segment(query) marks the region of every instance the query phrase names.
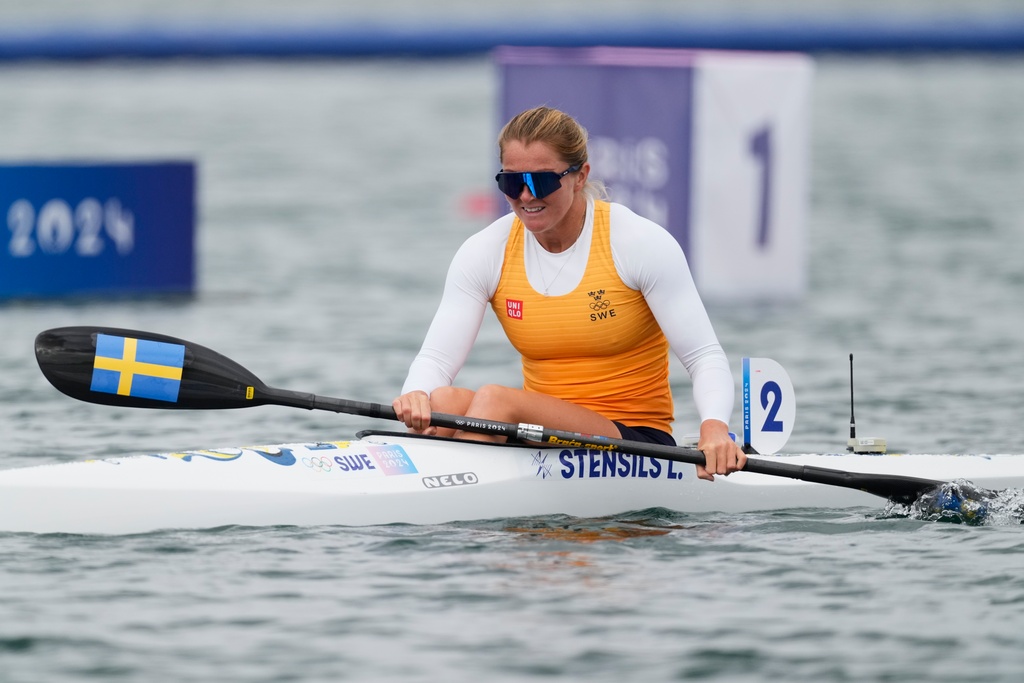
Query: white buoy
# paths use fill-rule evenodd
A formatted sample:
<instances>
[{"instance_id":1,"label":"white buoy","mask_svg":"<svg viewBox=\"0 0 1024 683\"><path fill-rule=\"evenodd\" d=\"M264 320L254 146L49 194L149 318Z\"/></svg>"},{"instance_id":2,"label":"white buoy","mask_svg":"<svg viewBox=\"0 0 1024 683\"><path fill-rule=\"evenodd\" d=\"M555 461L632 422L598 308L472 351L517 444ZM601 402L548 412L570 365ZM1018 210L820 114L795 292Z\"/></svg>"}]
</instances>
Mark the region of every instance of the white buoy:
<instances>
[{"instance_id":1,"label":"white buoy","mask_svg":"<svg viewBox=\"0 0 1024 683\"><path fill-rule=\"evenodd\" d=\"M847 450L858 454L868 454L872 453L883 454L887 451L886 439L877 437L857 437L854 410L853 365L853 354L849 353L850 371L850 390L851 406L850 433L847 446Z\"/></svg>"}]
</instances>

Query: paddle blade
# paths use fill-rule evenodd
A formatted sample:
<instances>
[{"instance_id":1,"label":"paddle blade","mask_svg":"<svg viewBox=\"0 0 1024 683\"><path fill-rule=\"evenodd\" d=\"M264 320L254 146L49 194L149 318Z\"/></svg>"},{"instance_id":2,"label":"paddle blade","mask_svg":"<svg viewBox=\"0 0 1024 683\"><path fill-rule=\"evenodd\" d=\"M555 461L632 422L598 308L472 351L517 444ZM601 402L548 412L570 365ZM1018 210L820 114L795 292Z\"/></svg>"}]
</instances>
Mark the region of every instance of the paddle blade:
<instances>
[{"instance_id":1,"label":"paddle blade","mask_svg":"<svg viewBox=\"0 0 1024 683\"><path fill-rule=\"evenodd\" d=\"M967 480L959 479L942 485L924 493L909 506L913 517L929 521L943 521L973 525L983 525L991 514L999 511L999 496L994 492L979 487Z\"/></svg>"},{"instance_id":2,"label":"paddle blade","mask_svg":"<svg viewBox=\"0 0 1024 683\"><path fill-rule=\"evenodd\" d=\"M264 404L265 385L252 373L235 362L203 346L168 336L139 331L99 327L65 327L45 331L36 336L35 355L41 371L50 383L64 394L79 400L106 405L169 409L215 409L238 408Z\"/></svg>"}]
</instances>

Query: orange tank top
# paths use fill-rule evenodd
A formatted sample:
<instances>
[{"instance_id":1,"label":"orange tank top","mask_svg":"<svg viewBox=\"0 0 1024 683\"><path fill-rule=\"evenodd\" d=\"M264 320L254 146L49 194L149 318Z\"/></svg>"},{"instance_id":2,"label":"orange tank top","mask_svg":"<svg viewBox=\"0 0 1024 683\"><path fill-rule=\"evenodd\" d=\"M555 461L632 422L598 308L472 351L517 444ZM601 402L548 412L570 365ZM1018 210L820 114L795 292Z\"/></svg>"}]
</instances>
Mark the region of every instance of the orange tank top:
<instances>
[{"instance_id":1,"label":"orange tank top","mask_svg":"<svg viewBox=\"0 0 1024 683\"><path fill-rule=\"evenodd\" d=\"M511 343L522 356L524 389L551 395L588 408L612 420L631 426L648 426L671 433L674 409L669 380L669 345L641 293L624 285L614 266L610 242L609 204L595 201L593 233L586 271L576 290L561 296L543 296L528 283L524 261L525 227L517 217L513 222L505 251L501 276L491 304Z\"/></svg>"}]
</instances>

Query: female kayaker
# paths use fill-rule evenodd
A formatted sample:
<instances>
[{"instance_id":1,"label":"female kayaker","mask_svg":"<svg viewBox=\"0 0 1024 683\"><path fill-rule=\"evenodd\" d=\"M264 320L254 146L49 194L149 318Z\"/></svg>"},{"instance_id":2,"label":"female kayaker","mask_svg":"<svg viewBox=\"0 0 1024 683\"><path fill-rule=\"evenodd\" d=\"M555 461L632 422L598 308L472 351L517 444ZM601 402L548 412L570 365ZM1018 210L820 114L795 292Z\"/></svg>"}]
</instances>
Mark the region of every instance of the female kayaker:
<instances>
[{"instance_id":1,"label":"female kayaker","mask_svg":"<svg viewBox=\"0 0 1024 683\"><path fill-rule=\"evenodd\" d=\"M732 372L697 291L681 246L664 228L616 203L604 201L604 186L590 179L586 130L572 117L555 109L540 107L519 113L505 125L498 139L501 168L495 179L513 211L465 241L451 263L440 305L398 398L392 403L398 417L413 432L452 435L429 424L431 411L516 423L538 424L553 429L675 446L670 429L675 416L669 378L670 349L689 373L700 424L698 447L706 455L707 469L698 467L698 477L709 479L741 469L747 458L728 433L735 392ZM493 309L512 344L521 353L524 379L522 389L489 383L475 390L452 385L475 341L488 305ZM494 438L460 431L455 436L468 439Z\"/></svg>"}]
</instances>

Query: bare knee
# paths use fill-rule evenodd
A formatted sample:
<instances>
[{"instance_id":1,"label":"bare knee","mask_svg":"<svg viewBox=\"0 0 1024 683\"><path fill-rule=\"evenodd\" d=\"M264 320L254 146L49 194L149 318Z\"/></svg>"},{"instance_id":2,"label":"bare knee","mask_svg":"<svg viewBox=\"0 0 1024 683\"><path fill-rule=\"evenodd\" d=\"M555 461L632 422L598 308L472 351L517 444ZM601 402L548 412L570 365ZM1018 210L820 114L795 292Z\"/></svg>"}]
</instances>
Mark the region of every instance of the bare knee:
<instances>
[{"instance_id":1,"label":"bare knee","mask_svg":"<svg viewBox=\"0 0 1024 683\"><path fill-rule=\"evenodd\" d=\"M464 388L445 386L434 389L430 395L431 411L453 415L465 415L474 396L474 392ZM449 428L437 428L436 435L441 436L452 436L456 430Z\"/></svg>"},{"instance_id":2,"label":"bare knee","mask_svg":"<svg viewBox=\"0 0 1024 683\"><path fill-rule=\"evenodd\" d=\"M472 394L472 399L463 415L489 420L504 421L510 419L510 409L514 405L516 390L500 385L491 384L482 386ZM505 441L507 437L494 434L488 434L460 431L455 434L460 438L487 441Z\"/></svg>"},{"instance_id":3,"label":"bare knee","mask_svg":"<svg viewBox=\"0 0 1024 683\"><path fill-rule=\"evenodd\" d=\"M505 386L494 384L488 384L480 387L475 393L472 399L471 408L474 416L481 417L503 418L511 404L513 395L517 391Z\"/></svg>"},{"instance_id":4,"label":"bare knee","mask_svg":"<svg viewBox=\"0 0 1024 683\"><path fill-rule=\"evenodd\" d=\"M430 398L431 408L436 411L450 413L461 413L457 408L460 402L460 397L464 390L449 386L445 386L434 389L431 393Z\"/></svg>"},{"instance_id":5,"label":"bare knee","mask_svg":"<svg viewBox=\"0 0 1024 683\"><path fill-rule=\"evenodd\" d=\"M430 395L430 400L432 409L439 412L445 412L464 416L474 398L475 392L469 389L458 387L446 386L435 389Z\"/></svg>"}]
</instances>

